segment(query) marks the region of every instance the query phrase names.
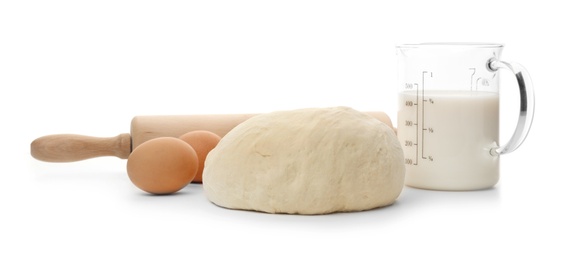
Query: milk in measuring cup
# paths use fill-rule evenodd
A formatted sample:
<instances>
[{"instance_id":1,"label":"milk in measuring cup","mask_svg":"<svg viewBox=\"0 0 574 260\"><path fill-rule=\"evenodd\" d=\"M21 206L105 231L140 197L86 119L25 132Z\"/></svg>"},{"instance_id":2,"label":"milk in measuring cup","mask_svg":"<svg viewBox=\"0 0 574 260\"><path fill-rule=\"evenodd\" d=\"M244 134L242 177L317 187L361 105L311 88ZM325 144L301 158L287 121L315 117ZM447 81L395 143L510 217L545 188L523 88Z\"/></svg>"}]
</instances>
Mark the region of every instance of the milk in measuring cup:
<instances>
[{"instance_id":1,"label":"milk in measuring cup","mask_svg":"<svg viewBox=\"0 0 574 260\"><path fill-rule=\"evenodd\" d=\"M447 190L479 189L493 186L498 182L499 170L499 161L498 156L492 156L488 151L497 145L499 137L499 93L470 91L406 91L399 94L398 135L405 155L406 173L405 184L421 188ZM481 146L485 149L475 149Z\"/></svg>"}]
</instances>

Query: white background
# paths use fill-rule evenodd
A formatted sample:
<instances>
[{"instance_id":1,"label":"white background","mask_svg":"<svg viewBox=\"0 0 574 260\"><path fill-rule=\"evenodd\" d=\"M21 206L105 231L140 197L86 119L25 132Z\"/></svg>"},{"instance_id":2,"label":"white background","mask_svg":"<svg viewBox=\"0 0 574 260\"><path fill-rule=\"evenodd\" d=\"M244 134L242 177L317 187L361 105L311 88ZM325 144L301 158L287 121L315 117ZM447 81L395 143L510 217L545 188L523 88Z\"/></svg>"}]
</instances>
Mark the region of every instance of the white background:
<instances>
[{"instance_id":1,"label":"white background","mask_svg":"<svg viewBox=\"0 0 574 260\"><path fill-rule=\"evenodd\" d=\"M439 257L443 259L572 259L574 178L572 167L572 97L573 39L571 29L574 19L565 1L394 1L208 1L0 1L0 104L1 128L0 209L0 259L205 259L243 257L262 259L310 258L389 259ZM67 164L47 163L34 160L29 154L29 143L39 136L63 132L106 137L129 132L129 121L135 115L268 112L273 110L344 105L361 110L384 110L396 121L396 44L433 41L494 42L506 44L502 58L523 64L531 74L536 90L536 117L528 139L517 151L501 158L501 180L494 189L475 192L437 192L405 188L395 205L367 212L311 216L275 215L222 209L208 202L200 185L191 185L174 196L149 196L131 184L126 174L124 159L102 158ZM501 141L510 138L518 112L516 84L508 73L502 73Z\"/></svg>"}]
</instances>

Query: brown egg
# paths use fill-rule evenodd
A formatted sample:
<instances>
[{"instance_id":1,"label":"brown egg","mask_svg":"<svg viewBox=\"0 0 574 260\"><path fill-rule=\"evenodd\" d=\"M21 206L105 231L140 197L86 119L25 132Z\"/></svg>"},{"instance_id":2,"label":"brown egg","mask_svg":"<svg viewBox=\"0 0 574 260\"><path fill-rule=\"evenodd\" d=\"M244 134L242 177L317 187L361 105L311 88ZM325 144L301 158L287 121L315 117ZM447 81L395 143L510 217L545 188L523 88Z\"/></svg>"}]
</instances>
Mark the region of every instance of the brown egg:
<instances>
[{"instance_id":1,"label":"brown egg","mask_svg":"<svg viewBox=\"0 0 574 260\"><path fill-rule=\"evenodd\" d=\"M197 154L193 148L185 142L177 138L171 137L160 137L145 142L136 147L128 157L127 166L128 175L131 181L139 188L144 191L154 194L170 194L178 191L187 185L195 177L198 167L198 158Z\"/></svg>"},{"instance_id":2,"label":"brown egg","mask_svg":"<svg viewBox=\"0 0 574 260\"><path fill-rule=\"evenodd\" d=\"M199 165L198 170L193 182L198 183L202 183L202 176L204 167L204 163L208 153L218 144L221 138L217 134L207 131L200 130L192 131L180 136L179 138L186 142L194 148L197 154L199 161Z\"/></svg>"}]
</instances>

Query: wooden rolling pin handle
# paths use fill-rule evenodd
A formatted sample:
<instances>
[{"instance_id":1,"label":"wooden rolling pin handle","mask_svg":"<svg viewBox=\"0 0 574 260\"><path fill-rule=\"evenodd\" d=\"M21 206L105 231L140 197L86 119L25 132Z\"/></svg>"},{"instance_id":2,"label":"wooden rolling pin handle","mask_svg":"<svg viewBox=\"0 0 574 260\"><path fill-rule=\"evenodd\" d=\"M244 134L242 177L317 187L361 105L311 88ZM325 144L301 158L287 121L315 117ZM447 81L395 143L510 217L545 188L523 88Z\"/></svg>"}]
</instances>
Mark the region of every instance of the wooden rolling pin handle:
<instances>
[{"instance_id":1,"label":"wooden rolling pin handle","mask_svg":"<svg viewBox=\"0 0 574 260\"><path fill-rule=\"evenodd\" d=\"M101 156L115 156L126 160L131 152L131 138L130 134L121 134L117 136L108 138L103 138L69 134L60 134L58 135L51 135L38 138L31 143L31 155L38 160L49 162L73 162Z\"/></svg>"}]
</instances>

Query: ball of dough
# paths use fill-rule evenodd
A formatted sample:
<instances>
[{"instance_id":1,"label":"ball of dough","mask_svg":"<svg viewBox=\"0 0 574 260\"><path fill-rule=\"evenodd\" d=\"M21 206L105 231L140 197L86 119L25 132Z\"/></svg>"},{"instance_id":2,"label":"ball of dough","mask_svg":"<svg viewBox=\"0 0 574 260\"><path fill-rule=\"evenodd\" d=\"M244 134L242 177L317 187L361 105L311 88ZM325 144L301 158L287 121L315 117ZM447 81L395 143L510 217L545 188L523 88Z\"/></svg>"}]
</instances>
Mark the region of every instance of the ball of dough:
<instances>
[{"instance_id":1,"label":"ball of dough","mask_svg":"<svg viewBox=\"0 0 574 260\"><path fill-rule=\"evenodd\" d=\"M281 111L258 115L247 120L230 131L209 154L206 160L203 178L204 191L208 199L215 204L227 208L259 211L271 213L306 214L324 214L336 212L361 211L390 205L397 199L403 188L405 171L403 151L393 130L385 124L368 115L346 107L334 108L311 108L288 111Z\"/></svg>"}]
</instances>

